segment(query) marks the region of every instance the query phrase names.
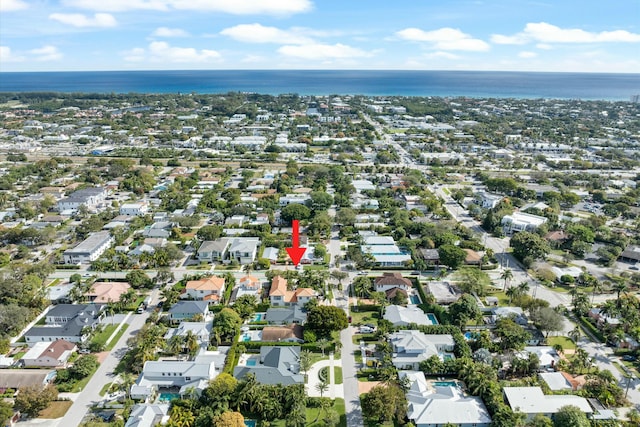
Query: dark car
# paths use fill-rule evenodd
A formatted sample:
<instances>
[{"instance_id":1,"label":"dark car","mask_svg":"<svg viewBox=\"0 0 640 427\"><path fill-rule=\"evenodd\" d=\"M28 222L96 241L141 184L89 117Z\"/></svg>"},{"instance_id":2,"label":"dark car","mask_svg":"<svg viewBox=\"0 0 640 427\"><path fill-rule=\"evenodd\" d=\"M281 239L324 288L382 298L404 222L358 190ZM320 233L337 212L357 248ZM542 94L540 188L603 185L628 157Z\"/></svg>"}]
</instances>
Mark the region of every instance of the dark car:
<instances>
[{"instance_id":1,"label":"dark car","mask_svg":"<svg viewBox=\"0 0 640 427\"><path fill-rule=\"evenodd\" d=\"M637 357L633 355L624 355L622 358L622 360L626 361L633 362L637 360Z\"/></svg>"}]
</instances>

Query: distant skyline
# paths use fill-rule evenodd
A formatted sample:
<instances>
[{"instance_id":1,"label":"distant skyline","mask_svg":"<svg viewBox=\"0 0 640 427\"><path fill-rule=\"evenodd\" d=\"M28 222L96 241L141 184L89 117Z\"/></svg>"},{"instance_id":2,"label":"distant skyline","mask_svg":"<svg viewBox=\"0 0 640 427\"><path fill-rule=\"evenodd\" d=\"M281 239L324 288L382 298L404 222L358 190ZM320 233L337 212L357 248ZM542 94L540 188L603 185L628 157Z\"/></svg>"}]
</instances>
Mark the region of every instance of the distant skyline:
<instances>
[{"instance_id":1,"label":"distant skyline","mask_svg":"<svg viewBox=\"0 0 640 427\"><path fill-rule=\"evenodd\" d=\"M0 0L0 71L171 70L204 69L347 69L466 70L640 73L640 1L562 0L530 1L510 0L462 1L405 0L401 1L358 0L28 0Z\"/></svg>"}]
</instances>

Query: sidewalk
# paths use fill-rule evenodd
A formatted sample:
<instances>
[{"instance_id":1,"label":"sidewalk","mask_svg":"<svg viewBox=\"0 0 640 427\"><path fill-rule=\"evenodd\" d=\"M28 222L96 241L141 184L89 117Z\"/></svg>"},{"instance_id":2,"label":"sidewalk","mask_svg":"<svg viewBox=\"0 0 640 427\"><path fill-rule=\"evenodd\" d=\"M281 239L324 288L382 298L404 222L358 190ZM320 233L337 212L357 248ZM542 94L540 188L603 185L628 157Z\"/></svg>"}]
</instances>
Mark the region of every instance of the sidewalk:
<instances>
[{"instance_id":1,"label":"sidewalk","mask_svg":"<svg viewBox=\"0 0 640 427\"><path fill-rule=\"evenodd\" d=\"M341 360L337 360L333 359L331 354L330 360L324 360L317 362L312 366L307 374L308 379L305 388L309 397L320 397L320 393L315 386L320 383L319 372L323 367L342 367ZM323 397L338 398L344 398L344 393L343 384L334 384L335 379L334 376L334 370L330 369L329 387L327 391L323 393Z\"/></svg>"}]
</instances>

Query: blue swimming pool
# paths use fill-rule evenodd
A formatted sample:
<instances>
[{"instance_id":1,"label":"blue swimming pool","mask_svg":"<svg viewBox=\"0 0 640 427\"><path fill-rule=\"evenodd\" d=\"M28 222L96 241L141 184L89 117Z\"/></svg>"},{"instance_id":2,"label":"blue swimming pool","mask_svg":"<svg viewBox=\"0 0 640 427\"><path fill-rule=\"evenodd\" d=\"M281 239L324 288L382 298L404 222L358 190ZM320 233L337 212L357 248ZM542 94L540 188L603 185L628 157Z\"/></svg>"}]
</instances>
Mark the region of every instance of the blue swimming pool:
<instances>
[{"instance_id":1,"label":"blue swimming pool","mask_svg":"<svg viewBox=\"0 0 640 427\"><path fill-rule=\"evenodd\" d=\"M265 314L267 313L256 313L252 321L254 322L258 322L264 320Z\"/></svg>"},{"instance_id":2,"label":"blue swimming pool","mask_svg":"<svg viewBox=\"0 0 640 427\"><path fill-rule=\"evenodd\" d=\"M181 394L177 393L164 392L159 394L158 401L163 402L169 402L172 400L176 399L180 399L180 395Z\"/></svg>"},{"instance_id":3,"label":"blue swimming pool","mask_svg":"<svg viewBox=\"0 0 640 427\"><path fill-rule=\"evenodd\" d=\"M256 420L246 419L244 421L245 426L248 427L256 427L257 423Z\"/></svg>"},{"instance_id":4,"label":"blue swimming pool","mask_svg":"<svg viewBox=\"0 0 640 427\"><path fill-rule=\"evenodd\" d=\"M439 323L435 315L436 314L431 313L427 313L426 315L429 320L430 320L432 325L438 325Z\"/></svg>"},{"instance_id":5,"label":"blue swimming pool","mask_svg":"<svg viewBox=\"0 0 640 427\"><path fill-rule=\"evenodd\" d=\"M241 341L246 342L251 341L251 335L246 333L242 335L241 340Z\"/></svg>"},{"instance_id":6,"label":"blue swimming pool","mask_svg":"<svg viewBox=\"0 0 640 427\"><path fill-rule=\"evenodd\" d=\"M473 332L465 332L464 337L467 340L473 340L477 339L478 335L477 333Z\"/></svg>"},{"instance_id":7,"label":"blue swimming pool","mask_svg":"<svg viewBox=\"0 0 640 427\"><path fill-rule=\"evenodd\" d=\"M256 366L257 362L257 360L253 358L251 358L246 361L246 366Z\"/></svg>"},{"instance_id":8,"label":"blue swimming pool","mask_svg":"<svg viewBox=\"0 0 640 427\"><path fill-rule=\"evenodd\" d=\"M458 383L455 381L436 381L438 382L434 382L434 386L439 387L454 387L458 386Z\"/></svg>"},{"instance_id":9,"label":"blue swimming pool","mask_svg":"<svg viewBox=\"0 0 640 427\"><path fill-rule=\"evenodd\" d=\"M421 303L420 298L416 295L410 295L410 300L412 304L416 304L416 305Z\"/></svg>"}]
</instances>

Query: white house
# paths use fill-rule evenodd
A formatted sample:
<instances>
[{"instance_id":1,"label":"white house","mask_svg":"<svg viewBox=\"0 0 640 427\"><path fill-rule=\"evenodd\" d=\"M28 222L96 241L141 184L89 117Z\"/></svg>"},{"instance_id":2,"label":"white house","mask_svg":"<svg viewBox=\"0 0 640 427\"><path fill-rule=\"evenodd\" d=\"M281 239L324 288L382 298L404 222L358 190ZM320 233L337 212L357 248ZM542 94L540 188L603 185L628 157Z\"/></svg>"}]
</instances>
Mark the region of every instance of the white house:
<instances>
[{"instance_id":1,"label":"white house","mask_svg":"<svg viewBox=\"0 0 640 427\"><path fill-rule=\"evenodd\" d=\"M130 203L126 203L120 206L119 213L120 211L120 215L133 216L142 216L146 215L149 211L149 206L148 202L144 201L142 202Z\"/></svg>"},{"instance_id":2,"label":"white house","mask_svg":"<svg viewBox=\"0 0 640 427\"><path fill-rule=\"evenodd\" d=\"M449 424L464 427L489 427L492 420L481 398L473 396L466 396L458 386L437 386L427 382L423 372L417 371L401 371L398 376L402 379L407 378L410 384L407 393L407 399L408 405L407 416L416 427L438 427Z\"/></svg>"},{"instance_id":3,"label":"white house","mask_svg":"<svg viewBox=\"0 0 640 427\"><path fill-rule=\"evenodd\" d=\"M514 212L513 214L504 216L501 222L505 234L510 235L516 232L525 231L532 232L549 220L545 217L521 212Z\"/></svg>"},{"instance_id":4,"label":"white house","mask_svg":"<svg viewBox=\"0 0 640 427\"><path fill-rule=\"evenodd\" d=\"M57 206L59 212L68 211L76 212L80 206L85 206L88 208L95 208L104 202L107 196L107 192L105 188L90 187L76 191L67 197L58 201Z\"/></svg>"},{"instance_id":5,"label":"white house","mask_svg":"<svg viewBox=\"0 0 640 427\"><path fill-rule=\"evenodd\" d=\"M395 326L407 326L413 323L417 325L432 325L433 323L422 310L418 306L405 307L397 305L390 305L385 310L383 318L391 322Z\"/></svg>"},{"instance_id":6,"label":"white house","mask_svg":"<svg viewBox=\"0 0 640 427\"><path fill-rule=\"evenodd\" d=\"M64 264L70 264L89 263L97 259L110 247L114 240L114 239L108 231L101 231L99 232L93 233L82 242L72 249L69 249L63 252Z\"/></svg>"},{"instance_id":7,"label":"white house","mask_svg":"<svg viewBox=\"0 0 640 427\"><path fill-rule=\"evenodd\" d=\"M562 407L571 405L579 408L582 413L590 414L594 412L586 398L572 395L544 395L541 387L504 387L503 392L508 404L515 413L517 411L526 414L528 420L539 414L549 417L558 412Z\"/></svg>"},{"instance_id":8,"label":"white house","mask_svg":"<svg viewBox=\"0 0 640 427\"><path fill-rule=\"evenodd\" d=\"M497 206L504 197L502 196L484 192L479 192L475 198L478 202L481 207L485 209L492 209Z\"/></svg>"},{"instance_id":9,"label":"white house","mask_svg":"<svg viewBox=\"0 0 640 427\"><path fill-rule=\"evenodd\" d=\"M438 335L432 334L428 335L416 330L401 330L390 335L389 340L393 348L393 363L397 369L414 370L418 370L421 362L426 360L435 355L444 360L445 353L449 357L454 357L450 353L454 348L454 341L452 335L446 334Z\"/></svg>"}]
</instances>

